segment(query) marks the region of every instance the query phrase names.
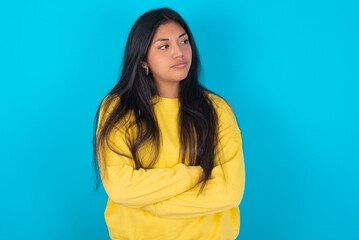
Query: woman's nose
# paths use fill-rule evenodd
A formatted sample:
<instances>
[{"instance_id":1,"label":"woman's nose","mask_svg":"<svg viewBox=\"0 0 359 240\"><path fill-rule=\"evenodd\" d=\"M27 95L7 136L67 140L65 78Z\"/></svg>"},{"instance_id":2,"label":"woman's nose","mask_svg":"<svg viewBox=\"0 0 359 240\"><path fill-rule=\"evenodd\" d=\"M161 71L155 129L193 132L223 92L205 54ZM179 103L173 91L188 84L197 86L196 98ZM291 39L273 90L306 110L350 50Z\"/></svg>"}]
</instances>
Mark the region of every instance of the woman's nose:
<instances>
[{"instance_id":1,"label":"woman's nose","mask_svg":"<svg viewBox=\"0 0 359 240\"><path fill-rule=\"evenodd\" d=\"M184 55L183 53L183 49L177 44L175 44L175 47L173 49L173 56L174 58L178 57L182 57Z\"/></svg>"}]
</instances>

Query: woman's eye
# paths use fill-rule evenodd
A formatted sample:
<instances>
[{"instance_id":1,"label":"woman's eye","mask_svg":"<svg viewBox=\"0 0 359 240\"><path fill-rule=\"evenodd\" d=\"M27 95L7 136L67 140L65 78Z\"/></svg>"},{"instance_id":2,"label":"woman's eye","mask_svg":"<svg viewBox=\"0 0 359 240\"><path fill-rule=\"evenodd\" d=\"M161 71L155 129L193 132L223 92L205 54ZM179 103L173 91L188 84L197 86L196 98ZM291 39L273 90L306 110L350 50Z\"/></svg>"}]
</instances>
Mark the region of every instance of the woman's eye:
<instances>
[{"instance_id":1,"label":"woman's eye","mask_svg":"<svg viewBox=\"0 0 359 240\"><path fill-rule=\"evenodd\" d=\"M170 46L168 45L163 45L158 48L160 49L166 49ZM190 42L188 41L190 40L186 39L180 42L183 44L187 44Z\"/></svg>"},{"instance_id":2,"label":"woman's eye","mask_svg":"<svg viewBox=\"0 0 359 240\"><path fill-rule=\"evenodd\" d=\"M190 41L187 39L186 39L181 42L185 44L186 44Z\"/></svg>"}]
</instances>

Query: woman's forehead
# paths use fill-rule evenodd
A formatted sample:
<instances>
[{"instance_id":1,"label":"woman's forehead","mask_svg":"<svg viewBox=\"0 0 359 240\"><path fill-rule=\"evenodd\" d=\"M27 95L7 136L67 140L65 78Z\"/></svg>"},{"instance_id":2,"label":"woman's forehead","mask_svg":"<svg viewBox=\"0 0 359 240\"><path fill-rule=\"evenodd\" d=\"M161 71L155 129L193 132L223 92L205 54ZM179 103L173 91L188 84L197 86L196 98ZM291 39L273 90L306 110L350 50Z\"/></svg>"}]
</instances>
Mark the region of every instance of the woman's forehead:
<instances>
[{"instance_id":1,"label":"woman's forehead","mask_svg":"<svg viewBox=\"0 0 359 240\"><path fill-rule=\"evenodd\" d=\"M185 30L183 29L181 25L180 25L176 22L170 21L172 22L165 23L159 26L154 36L154 42L155 42L159 39L169 39L174 38L176 39L182 35L183 37L183 34L186 34Z\"/></svg>"}]
</instances>

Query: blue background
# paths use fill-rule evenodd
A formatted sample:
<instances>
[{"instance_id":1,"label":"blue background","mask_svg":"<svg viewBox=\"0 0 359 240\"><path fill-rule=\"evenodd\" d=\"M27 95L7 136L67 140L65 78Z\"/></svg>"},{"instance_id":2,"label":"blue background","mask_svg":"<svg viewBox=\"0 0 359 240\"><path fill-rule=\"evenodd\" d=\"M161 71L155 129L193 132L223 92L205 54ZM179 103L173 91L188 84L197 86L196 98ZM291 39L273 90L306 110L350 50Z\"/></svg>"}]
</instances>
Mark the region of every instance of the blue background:
<instances>
[{"instance_id":1,"label":"blue background","mask_svg":"<svg viewBox=\"0 0 359 240\"><path fill-rule=\"evenodd\" d=\"M203 63L205 86L226 98L235 110L242 133L246 168L246 188L241 206L241 229L238 240L359 239L359 189L359 153L358 148L359 84L359 5L357 1L340 0L312 1L257 0L253 1L136 1L14 1L0 2L0 44L1 170L0 239L109 239L104 217L107 195L102 188L94 195L95 180L92 164L92 127L94 116L100 101L116 83L127 36L135 20L147 10L164 6L174 8L184 17L193 32Z\"/></svg>"}]
</instances>

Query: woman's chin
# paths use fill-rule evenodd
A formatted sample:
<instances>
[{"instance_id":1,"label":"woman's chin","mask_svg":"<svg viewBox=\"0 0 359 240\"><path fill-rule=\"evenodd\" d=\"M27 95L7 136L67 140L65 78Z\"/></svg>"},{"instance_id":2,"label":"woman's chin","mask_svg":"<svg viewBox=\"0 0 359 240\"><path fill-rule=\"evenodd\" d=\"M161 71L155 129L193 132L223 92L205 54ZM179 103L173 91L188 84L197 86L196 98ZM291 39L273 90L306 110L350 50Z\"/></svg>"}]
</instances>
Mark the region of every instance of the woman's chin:
<instances>
[{"instance_id":1,"label":"woman's chin","mask_svg":"<svg viewBox=\"0 0 359 240\"><path fill-rule=\"evenodd\" d=\"M185 79L188 75L188 72L185 73L179 74L178 74L173 77L174 80L177 81L181 81Z\"/></svg>"}]
</instances>

